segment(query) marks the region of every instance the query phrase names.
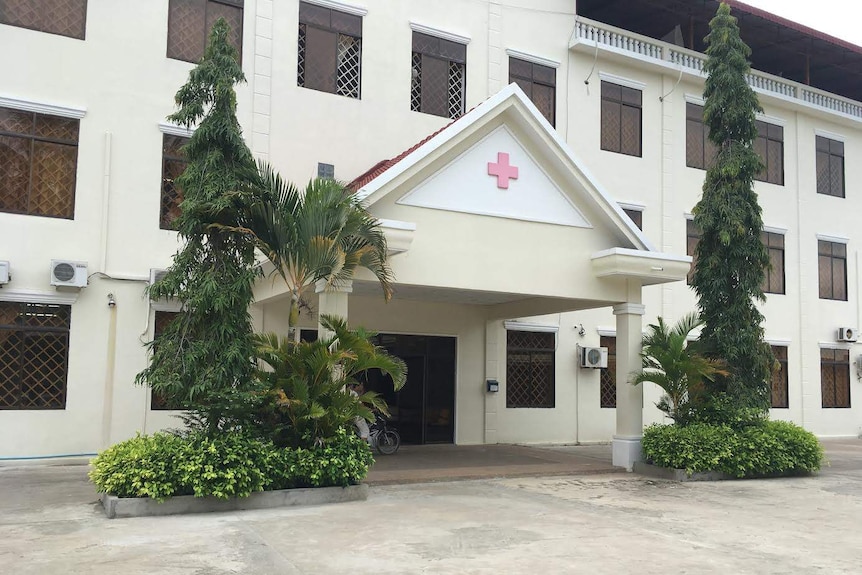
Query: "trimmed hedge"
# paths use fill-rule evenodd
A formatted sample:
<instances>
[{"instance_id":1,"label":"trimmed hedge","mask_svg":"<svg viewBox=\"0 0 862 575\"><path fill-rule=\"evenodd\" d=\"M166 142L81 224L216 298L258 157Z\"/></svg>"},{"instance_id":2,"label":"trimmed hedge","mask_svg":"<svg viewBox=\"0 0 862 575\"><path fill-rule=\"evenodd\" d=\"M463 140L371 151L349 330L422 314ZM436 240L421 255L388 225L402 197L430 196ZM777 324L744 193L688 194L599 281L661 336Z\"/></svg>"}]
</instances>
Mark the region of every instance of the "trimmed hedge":
<instances>
[{"instance_id":1,"label":"trimmed hedge","mask_svg":"<svg viewBox=\"0 0 862 575\"><path fill-rule=\"evenodd\" d=\"M820 469L823 457L822 446L813 434L794 424L782 421L764 421L757 424L737 429L728 426L700 423L681 427L673 425L651 425L645 430L642 443L644 454L648 462L661 467L683 469L690 474L697 472L718 471L739 478L747 478L810 473Z\"/></svg>"},{"instance_id":2,"label":"trimmed hedge","mask_svg":"<svg viewBox=\"0 0 862 575\"><path fill-rule=\"evenodd\" d=\"M256 491L309 487L345 486L358 483L365 478L373 459L368 445L354 434L342 429L325 445L310 449L279 448L271 442L236 433L208 437L200 432L183 435L160 433L139 436L111 446L93 459L89 476L99 491L123 497L148 497L160 501L176 495L212 496L221 499L247 496Z\"/></svg>"}]
</instances>

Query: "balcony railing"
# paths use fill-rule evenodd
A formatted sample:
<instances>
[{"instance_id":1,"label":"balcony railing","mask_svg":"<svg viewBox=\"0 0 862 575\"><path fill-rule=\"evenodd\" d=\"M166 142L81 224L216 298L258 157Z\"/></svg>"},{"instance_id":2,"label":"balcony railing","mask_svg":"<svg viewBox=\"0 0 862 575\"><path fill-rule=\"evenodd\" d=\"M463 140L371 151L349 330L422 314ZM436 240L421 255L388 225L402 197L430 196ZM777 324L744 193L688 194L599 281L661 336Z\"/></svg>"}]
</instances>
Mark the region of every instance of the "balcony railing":
<instances>
[{"instance_id":1,"label":"balcony railing","mask_svg":"<svg viewBox=\"0 0 862 575\"><path fill-rule=\"evenodd\" d=\"M694 75L705 77L704 66L706 59L704 54L578 16L572 44L586 44L626 55L630 55L682 70ZM749 85L758 92L801 102L830 111L862 120L862 103L757 70L752 70L747 76Z\"/></svg>"}]
</instances>

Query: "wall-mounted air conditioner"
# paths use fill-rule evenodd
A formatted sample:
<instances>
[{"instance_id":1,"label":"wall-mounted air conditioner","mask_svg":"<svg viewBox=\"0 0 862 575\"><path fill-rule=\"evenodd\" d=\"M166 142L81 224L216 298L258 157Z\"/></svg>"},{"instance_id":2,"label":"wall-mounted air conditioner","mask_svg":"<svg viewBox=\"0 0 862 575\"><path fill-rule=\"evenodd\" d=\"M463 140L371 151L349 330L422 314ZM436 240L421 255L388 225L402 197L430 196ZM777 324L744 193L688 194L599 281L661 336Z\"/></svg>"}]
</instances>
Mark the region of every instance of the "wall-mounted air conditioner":
<instances>
[{"instance_id":1,"label":"wall-mounted air conditioner","mask_svg":"<svg viewBox=\"0 0 862 575\"><path fill-rule=\"evenodd\" d=\"M50 285L58 287L63 287L82 288L87 286L88 277L87 266L87 262L82 262L66 260L51 260L50 273Z\"/></svg>"},{"instance_id":2,"label":"wall-mounted air conditioner","mask_svg":"<svg viewBox=\"0 0 862 575\"><path fill-rule=\"evenodd\" d=\"M150 277L149 284L152 285L163 278L167 272L167 270L158 268L150 268Z\"/></svg>"},{"instance_id":3,"label":"wall-mounted air conditioner","mask_svg":"<svg viewBox=\"0 0 862 575\"><path fill-rule=\"evenodd\" d=\"M857 329L850 327L840 327L838 329L837 340L843 342L856 342L858 338Z\"/></svg>"},{"instance_id":4,"label":"wall-mounted air conditioner","mask_svg":"<svg viewBox=\"0 0 862 575\"><path fill-rule=\"evenodd\" d=\"M580 367L587 368L606 368L608 364L608 348L604 347L579 347L579 355Z\"/></svg>"},{"instance_id":5,"label":"wall-mounted air conditioner","mask_svg":"<svg viewBox=\"0 0 862 575\"><path fill-rule=\"evenodd\" d=\"M9 283L10 279L10 265L8 261L0 261L0 286Z\"/></svg>"}]
</instances>

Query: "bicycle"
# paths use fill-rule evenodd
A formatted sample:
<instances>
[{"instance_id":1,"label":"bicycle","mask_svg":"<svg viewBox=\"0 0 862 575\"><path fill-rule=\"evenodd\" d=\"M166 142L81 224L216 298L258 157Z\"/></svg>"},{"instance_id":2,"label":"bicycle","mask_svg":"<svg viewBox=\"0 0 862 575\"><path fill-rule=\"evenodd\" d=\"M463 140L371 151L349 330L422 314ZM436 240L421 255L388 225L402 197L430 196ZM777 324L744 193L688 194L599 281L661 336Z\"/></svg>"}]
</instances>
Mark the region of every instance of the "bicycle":
<instances>
[{"instance_id":1,"label":"bicycle","mask_svg":"<svg viewBox=\"0 0 862 575\"><path fill-rule=\"evenodd\" d=\"M395 453L399 449L401 442L400 435L396 429L389 426L386 419L382 416L378 414L376 419L369 427L369 439L372 446L376 448L379 453L383 455L390 455Z\"/></svg>"}]
</instances>

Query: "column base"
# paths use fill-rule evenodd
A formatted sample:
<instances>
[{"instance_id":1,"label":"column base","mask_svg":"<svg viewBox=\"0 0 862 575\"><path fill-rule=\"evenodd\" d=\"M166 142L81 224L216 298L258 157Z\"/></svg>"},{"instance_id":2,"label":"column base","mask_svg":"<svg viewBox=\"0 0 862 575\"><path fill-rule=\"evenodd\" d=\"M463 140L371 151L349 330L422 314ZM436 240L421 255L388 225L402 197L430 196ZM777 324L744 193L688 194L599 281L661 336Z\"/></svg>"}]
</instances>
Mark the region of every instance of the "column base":
<instances>
[{"instance_id":1,"label":"column base","mask_svg":"<svg viewBox=\"0 0 862 575\"><path fill-rule=\"evenodd\" d=\"M612 464L615 466L624 467L628 472L632 471L634 462L643 460L641 444L641 436L618 436L614 435L612 443Z\"/></svg>"}]
</instances>

